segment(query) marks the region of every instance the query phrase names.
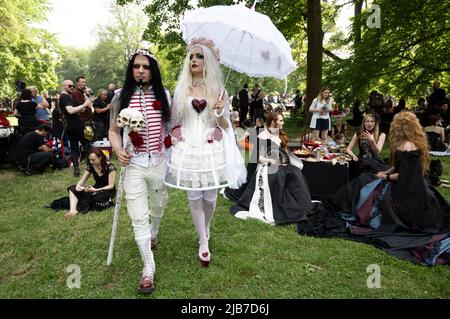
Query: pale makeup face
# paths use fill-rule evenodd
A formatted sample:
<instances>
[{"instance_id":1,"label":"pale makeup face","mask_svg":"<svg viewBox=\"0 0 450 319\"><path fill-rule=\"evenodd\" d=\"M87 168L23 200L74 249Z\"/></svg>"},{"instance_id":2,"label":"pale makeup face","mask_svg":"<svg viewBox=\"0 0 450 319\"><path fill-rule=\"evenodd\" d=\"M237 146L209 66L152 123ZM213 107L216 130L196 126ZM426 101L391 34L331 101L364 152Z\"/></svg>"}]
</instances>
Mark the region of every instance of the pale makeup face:
<instances>
[{"instance_id":1,"label":"pale makeup face","mask_svg":"<svg viewBox=\"0 0 450 319\"><path fill-rule=\"evenodd\" d=\"M189 60L190 58L189 64L190 70L193 76L200 76L203 74L204 64L204 57L203 50L199 47L195 47L190 51Z\"/></svg>"},{"instance_id":2,"label":"pale makeup face","mask_svg":"<svg viewBox=\"0 0 450 319\"><path fill-rule=\"evenodd\" d=\"M374 130L376 122L374 118L370 116L366 118L364 122L364 126L365 130L369 131L370 132Z\"/></svg>"},{"instance_id":3,"label":"pale makeup face","mask_svg":"<svg viewBox=\"0 0 450 319\"><path fill-rule=\"evenodd\" d=\"M137 55L134 60L133 67L133 75L134 79L136 82L149 83L151 79L150 63L148 58L145 56L141 55Z\"/></svg>"}]
</instances>

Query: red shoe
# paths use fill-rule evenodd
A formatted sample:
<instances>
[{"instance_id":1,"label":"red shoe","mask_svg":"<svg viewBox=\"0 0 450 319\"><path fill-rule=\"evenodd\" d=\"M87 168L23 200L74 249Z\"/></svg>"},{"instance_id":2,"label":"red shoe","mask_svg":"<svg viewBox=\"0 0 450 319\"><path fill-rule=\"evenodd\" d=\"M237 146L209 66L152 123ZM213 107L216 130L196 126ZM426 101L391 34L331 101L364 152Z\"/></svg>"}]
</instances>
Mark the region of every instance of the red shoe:
<instances>
[{"instance_id":1,"label":"red shoe","mask_svg":"<svg viewBox=\"0 0 450 319\"><path fill-rule=\"evenodd\" d=\"M199 262L201 267L204 268L208 267L210 262L210 256L209 252L203 252L199 257Z\"/></svg>"},{"instance_id":2,"label":"red shoe","mask_svg":"<svg viewBox=\"0 0 450 319\"><path fill-rule=\"evenodd\" d=\"M156 249L157 247L158 242L157 238L155 238L153 239L152 237L151 242L151 249L152 251Z\"/></svg>"},{"instance_id":3,"label":"red shoe","mask_svg":"<svg viewBox=\"0 0 450 319\"><path fill-rule=\"evenodd\" d=\"M155 288L153 281L153 278L150 276L143 276L140 281L138 292L144 294L148 294L153 292Z\"/></svg>"}]
</instances>

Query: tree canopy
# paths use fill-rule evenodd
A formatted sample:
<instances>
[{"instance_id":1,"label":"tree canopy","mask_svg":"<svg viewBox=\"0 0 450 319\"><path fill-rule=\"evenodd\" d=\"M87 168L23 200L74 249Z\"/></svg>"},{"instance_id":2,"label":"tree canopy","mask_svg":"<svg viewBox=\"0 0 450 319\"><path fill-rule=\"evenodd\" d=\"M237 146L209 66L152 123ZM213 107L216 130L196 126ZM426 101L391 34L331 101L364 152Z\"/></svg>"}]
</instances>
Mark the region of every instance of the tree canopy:
<instances>
[{"instance_id":1,"label":"tree canopy","mask_svg":"<svg viewBox=\"0 0 450 319\"><path fill-rule=\"evenodd\" d=\"M306 87L306 58L308 38L307 29L308 5L317 2L321 5L321 28L316 30L316 37L327 33L331 34L326 43L322 43L323 74L321 78L321 85L330 86L338 100L348 104L356 98L366 97L371 88L394 95L415 97L423 95L432 80L441 79L445 84L449 81L450 58L448 52L450 44L450 3L437 0L400 0L396 1L384 0L375 1L381 10L381 28L369 28L365 22L373 12L363 5L367 3L361 0L337 1L280 0L276 1L260 0L257 5L257 11L269 16L277 27L291 43L294 57L300 68L289 76L289 90ZM189 1L154 0L144 9L149 18L149 23L143 37L161 49L173 67L177 69L182 59L184 44L181 38L180 25L181 18L186 11L200 7L235 4L242 1L199 0L195 6ZM355 16L353 20L350 34L346 37L342 32L336 32L335 21L339 11L345 5L356 5ZM229 86L233 90L249 77L231 71ZM284 83L270 79L252 79L280 90ZM347 52L346 57L339 57L338 51ZM133 0L116 0L121 5ZM246 5L251 6L254 0L246 0Z\"/></svg>"},{"instance_id":2,"label":"tree canopy","mask_svg":"<svg viewBox=\"0 0 450 319\"><path fill-rule=\"evenodd\" d=\"M398 96L403 96L416 99L425 93L433 80L440 79L449 86L450 56L448 52L450 45L450 2L435 0L400 0L394 1L380 0L376 2L381 8L381 28L368 28L366 22L372 11L365 9L353 22L352 32L348 38L340 41L340 45L349 48L351 54L348 59L338 60L326 59L325 83L327 82L347 100L359 97L366 97L369 90L375 89Z\"/></svg>"},{"instance_id":3,"label":"tree canopy","mask_svg":"<svg viewBox=\"0 0 450 319\"><path fill-rule=\"evenodd\" d=\"M55 69L58 61L61 48L54 36L45 30L35 27L36 24L44 20L46 12L49 9L47 0L18 0L12 1L4 0L0 0L0 77L0 97L8 96L13 97L15 90L15 81L20 80L24 81L29 85L35 85L39 90L56 88L58 84Z\"/></svg>"},{"instance_id":4,"label":"tree canopy","mask_svg":"<svg viewBox=\"0 0 450 319\"><path fill-rule=\"evenodd\" d=\"M123 6L118 5L112 0L109 10L112 16L112 21L109 25L98 26L97 30L99 42L91 49L86 49L66 48L62 58L62 63L57 72L60 80L66 79L70 79L74 80L81 75L85 76L89 87L96 92L101 88L106 88L109 83L122 84L124 78L128 57L133 51L142 46L148 46L143 39L143 34L145 29L146 17L142 12L142 8L136 5L130 4Z\"/></svg>"}]
</instances>

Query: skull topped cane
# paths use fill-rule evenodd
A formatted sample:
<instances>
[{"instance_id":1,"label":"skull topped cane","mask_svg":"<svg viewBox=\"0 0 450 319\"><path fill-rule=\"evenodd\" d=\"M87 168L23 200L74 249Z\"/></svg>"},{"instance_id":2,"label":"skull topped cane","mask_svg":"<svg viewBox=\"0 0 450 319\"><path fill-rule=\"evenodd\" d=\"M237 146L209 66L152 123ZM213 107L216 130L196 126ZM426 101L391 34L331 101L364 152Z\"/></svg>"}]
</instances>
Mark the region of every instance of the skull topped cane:
<instances>
[{"instance_id":1,"label":"skull topped cane","mask_svg":"<svg viewBox=\"0 0 450 319\"><path fill-rule=\"evenodd\" d=\"M135 149L139 148L143 143L142 137L137 133L142 130L145 122L143 116L139 110L131 108L124 108L118 115L117 120L117 124L119 128L128 128L129 132L128 134L129 138L124 148L126 151L130 151L129 149L131 145L132 143ZM111 236L109 250L107 260L107 265L110 265L112 263L112 259L113 251L117 228L118 219L121 206L122 197L124 186L124 178L126 170L126 165L120 169L121 170L117 195Z\"/></svg>"}]
</instances>

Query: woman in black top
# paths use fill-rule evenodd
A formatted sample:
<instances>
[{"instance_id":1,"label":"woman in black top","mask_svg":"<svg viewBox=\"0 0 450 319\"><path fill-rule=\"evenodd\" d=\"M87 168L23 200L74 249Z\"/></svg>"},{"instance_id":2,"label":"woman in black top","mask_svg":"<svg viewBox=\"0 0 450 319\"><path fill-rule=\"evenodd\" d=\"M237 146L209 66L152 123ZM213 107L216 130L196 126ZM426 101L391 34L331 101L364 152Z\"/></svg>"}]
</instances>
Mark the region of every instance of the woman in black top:
<instances>
[{"instance_id":1,"label":"woman in black top","mask_svg":"<svg viewBox=\"0 0 450 319\"><path fill-rule=\"evenodd\" d=\"M70 206L70 210L63 216L68 219L74 216L79 212L84 213L91 209L100 210L112 206L114 203L115 189L115 181L116 173L114 165L108 162L104 153L98 149L92 149L88 157L89 163L85 172L80 180L76 185L72 185L68 187ZM91 175L92 174L95 180L94 186L90 186L84 185Z\"/></svg>"},{"instance_id":2,"label":"woman in black top","mask_svg":"<svg viewBox=\"0 0 450 319\"><path fill-rule=\"evenodd\" d=\"M21 93L21 98L16 107L14 111L14 116L18 117L19 133L23 135L29 132L33 131L37 128L39 124L35 116L38 105L36 102L32 101L32 97L31 90L26 89Z\"/></svg>"},{"instance_id":3,"label":"woman in black top","mask_svg":"<svg viewBox=\"0 0 450 319\"><path fill-rule=\"evenodd\" d=\"M352 157L353 161L350 165L350 174L352 178L357 177L365 172L371 172L376 173L380 171L388 169L388 167L379 157L380 152L381 152L387 135L379 130L379 116L375 113L367 113L363 119L361 130L353 135L352 139L346 150L347 153ZM353 151L356 145L358 145L359 151L359 157Z\"/></svg>"}]
</instances>

